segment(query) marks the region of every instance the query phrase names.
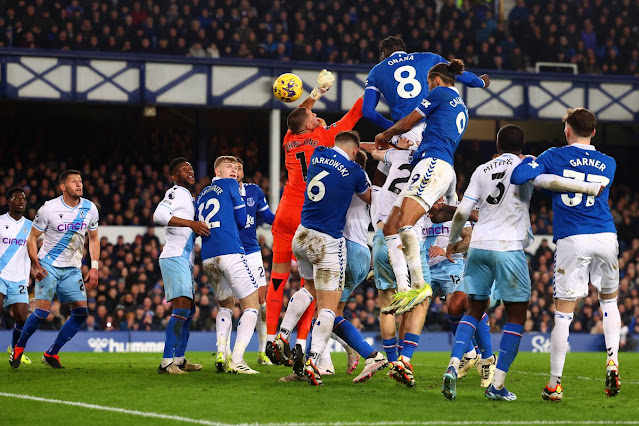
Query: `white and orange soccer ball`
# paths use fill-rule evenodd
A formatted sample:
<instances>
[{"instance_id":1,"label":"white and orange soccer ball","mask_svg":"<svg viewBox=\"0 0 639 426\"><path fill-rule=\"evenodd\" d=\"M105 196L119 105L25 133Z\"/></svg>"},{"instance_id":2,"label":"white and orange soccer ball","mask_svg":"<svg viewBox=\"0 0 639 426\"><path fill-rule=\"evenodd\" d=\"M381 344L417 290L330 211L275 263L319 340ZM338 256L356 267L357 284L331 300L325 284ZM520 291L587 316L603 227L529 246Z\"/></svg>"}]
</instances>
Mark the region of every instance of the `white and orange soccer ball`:
<instances>
[{"instance_id":1,"label":"white and orange soccer ball","mask_svg":"<svg viewBox=\"0 0 639 426\"><path fill-rule=\"evenodd\" d=\"M303 84L300 78L296 75L292 73L286 73L279 76L275 81L273 85L273 92L275 97L281 101L287 103L293 102L300 98L303 92Z\"/></svg>"}]
</instances>

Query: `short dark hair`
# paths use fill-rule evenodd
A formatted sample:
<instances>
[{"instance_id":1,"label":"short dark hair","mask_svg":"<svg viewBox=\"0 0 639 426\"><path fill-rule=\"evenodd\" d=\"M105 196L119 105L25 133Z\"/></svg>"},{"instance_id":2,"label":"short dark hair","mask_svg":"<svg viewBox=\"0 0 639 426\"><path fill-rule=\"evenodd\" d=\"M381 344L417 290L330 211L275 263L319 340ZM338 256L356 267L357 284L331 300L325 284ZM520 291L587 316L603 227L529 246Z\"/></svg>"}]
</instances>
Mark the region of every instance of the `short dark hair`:
<instances>
[{"instance_id":1,"label":"short dark hair","mask_svg":"<svg viewBox=\"0 0 639 426\"><path fill-rule=\"evenodd\" d=\"M521 152L525 144L524 131L519 127L515 125L509 124L504 126L498 131L497 138L497 142L503 151L511 153Z\"/></svg>"},{"instance_id":2,"label":"short dark hair","mask_svg":"<svg viewBox=\"0 0 639 426\"><path fill-rule=\"evenodd\" d=\"M178 166L189 161L184 157L179 157L172 160L169 164L169 172L171 176L173 176Z\"/></svg>"},{"instance_id":3,"label":"short dark hair","mask_svg":"<svg viewBox=\"0 0 639 426\"><path fill-rule=\"evenodd\" d=\"M573 108L567 109L567 113L563 118L563 122L569 124L577 136L584 137L590 137L595 129L597 124L597 120L595 114L584 108Z\"/></svg>"},{"instance_id":4,"label":"short dark hair","mask_svg":"<svg viewBox=\"0 0 639 426\"><path fill-rule=\"evenodd\" d=\"M237 163L242 165L242 166L244 165L244 161L239 157L236 156L235 158Z\"/></svg>"},{"instance_id":5,"label":"short dark hair","mask_svg":"<svg viewBox=\"0 0 639 426\"><path fill-rule=\"evenodd\" d=\"M335 144L346 144L351 143L355 145L359 148L360 146L360 136L358 132L353 130L348 131L343 131L338 133L335 137Z\"/></svg>"},{"instance_id":6,"label":"short dark hair","mask_svg":"<svg viewBox=\"0 0 639 426\"><path fill-rule=\"evenodd\" d=\"M304 129L306 124L306 113L307 109L303 107L298 107L289 114L287 118L287 126L289 130L293 133L297 134L301 133Z\"/></svg>"},{"instance_id":7,"label":"short dark hair","mask_svg":"<svg viewBox=\"0 0 639 426\"><path fill-rule=\"evenodd\" d=\"M406 46L404 42L398 37L393 36L389 36L383 40L380 44L380 60L384 60L393 53L397 51L406 51Z\"/></svg>"},{"instance_id":8,"label":"short dark hair","mask_svg":"<svg viewBox=\"0 0 639 426\"><path fill-rule=\"evenodd\" d=\"M64 171L59 174L58 179L59 184L64 184L69 176L72 175L80 175L81 177L81 172L77 170L73 169L69 169Z\"/></svg>"},{"instance_id":9,"label":"short dark hair","mask_svg":"<svg viewBox=\"0 0 639 426\"><path fill-rule=\"evenodd\" d=\"M11 200L11 199L15 193L21 192L25 194L26 197L26 194L22 187L13 187L9 189L6 194L6 199L7 201Z\"/></svg>"},{"instance_id":10,"label":"short dark hair","mask_svg":"<svg viewBox=\"0 0 639 426\"><path fill-rule=\"evenodd\" d=\"M366 166L367 160L367 155L365 151L361 149L359 149L354 160L357 164L358 164L363 168L367 167Z\"/></svg>"},{"instance_id":11,"label":"short dark hair","mask_svg":"<svg viewBox=\"0 0 639 426\"><path fill-rule=\"evenodd\" d=\"M452 85L455 83L456 75L461 75L465 68L464 60L458 59L454 59L449 63L442 62L436 65L431 68L428 73L428 78L431 79L438 76L446 83Z\"/></svg>"}]
</instances>

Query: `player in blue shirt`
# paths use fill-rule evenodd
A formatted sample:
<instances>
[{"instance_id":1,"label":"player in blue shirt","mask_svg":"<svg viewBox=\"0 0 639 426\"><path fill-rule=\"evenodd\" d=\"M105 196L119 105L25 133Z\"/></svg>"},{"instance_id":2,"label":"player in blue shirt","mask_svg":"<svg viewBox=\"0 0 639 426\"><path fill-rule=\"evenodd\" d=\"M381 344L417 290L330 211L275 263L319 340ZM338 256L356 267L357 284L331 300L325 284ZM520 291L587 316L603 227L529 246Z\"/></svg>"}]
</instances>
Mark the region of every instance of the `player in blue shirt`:
<instances>
[{"instance_id":1,"label":"player in blue shirt","mask_svg":"<svg viewBox=\"0 0 639 426\"><path fill-rule=\"evenodd\" d=\"M262 190L259 186L253 183L243 183L244 173L243 166L244 164L242 158L236 157L237 163L237 180L239 184L240 193L246 205L247 215L247 223L245 228L240 231L240 238L245 251L247 261L252 273L258 284L258 291L260 308L257 326L259 346L257 361L259 365L272 365L265 353L266 341L266 294L267 286L261 250L257 237L256 228L258 216L265 223L272 225L275 216L271 210Z\"/></svg>"},{"instance_id":2,"label":"player in blue shirt","mask_svg":"<svg viewBox=\"0 0 639 426\"><path fill-rule=\"evenodd\" d=\"M347 211L350 205L353 194L358 194L366 203L370 203L370 191L364 170L354 160L359 149L359 136L356 132L349 131L336 134L334 148L317 147L312 155L307 174L307 184L300 225L295 234L293 241L293 251L297 259L300 276L306 280L307 285L313 286L316 290L318 315L312 334L312 343L304 371L311 385L321 385L322 381L317 366L318 361L324 350L333 330L338 305L345 280L346 254L346 244L343 235Z\"/></svg>"},{"instance_id":3,"label":"player in blue shirt","mask_svg":"<svg viewBox=\"0 0 639 426\"><path fill-rule=\"evenodd\" d=\"M417 306L421 306L419 317L426 314L427 304L421 303L433 294L429 284L424 282L420 252L420 244L413 227L422 216L427 213L436 201L448 192L454 181L453 155L466 128L468 120L468 112L463 100L454 86L455 76L460 75L464 69L463 61L455 58L450 64L440 63L429 70L428 77L429 92L416 109L384 132L377 135L375 139L376 144L388 142L393 136L401 134L411 129L425 117L427 121L422 138L422 142L413 155L414 167L408 185L400 194L384 226L383 232L389 249L389 258L397 279L399 288L407 288L405 271L408 266L412 289L408 293L397 296L394 303L397 307L397 314L410 311Z\"/></svg>"},{"instance_id":4,"label":"player in blue shirt","mask_svg":"<svg viewBox=\"0 0 639 426\"><path fill-rule=\"evenodd\" d=\"M260 374L248 366L243 358L245 350L253 334L257 322L259 305L258 286L245 257L245 251L240 238L240 230L245 228L247 224L246 205L239 192L239 185L236 179L237 175L236 157L230 156L221 156L215 162L214 167L216 176L208 187L204 188L196 200L195 208L198 219L208 224L210 231L210 235L202 237L201 255L203 260L202 266L213 287L215 295L222 306L224 301L233 300L233 295L239 300L243 313L240 319L234 348L227 366L228 372L244 374ZM221 345L227 345L228 336L220 337L218 332L218 353ZM231 317L226 321L231 323ZM230 336L230 326L227 331Z\"/></svg>"},{"instance_id":5,"label":"player in blue shirt","mask_svg":"<svg viewBox=\"0 0 639 426\"><path fill-rule=\"evenodd\" d=\"M607 396L616 396L620 388L618 356L621 323L617 300L619 280L617 234L608 202L610 186L614 179L616 164L614 159L598 151L591 144L591 139L595 134L596 116L584 108L568 109L563 119L565 125L564 132L568 146L548 149L536 159L528 157L512 172L511 183L521 184L545 173L553 174L581 181L599 183L604 188L598 197L575 193L552 193L553 221L554 240L556 244L553 284L556 311L554 325L551 335L551 377L542 394L545 400L561 400L563 396L561 380L568 344L569 329L576 303L579 299L588 296L588 282L598 289L600 304L603 314L603 326L607 352L606 392Z\"/></svg>"}]
</instances>

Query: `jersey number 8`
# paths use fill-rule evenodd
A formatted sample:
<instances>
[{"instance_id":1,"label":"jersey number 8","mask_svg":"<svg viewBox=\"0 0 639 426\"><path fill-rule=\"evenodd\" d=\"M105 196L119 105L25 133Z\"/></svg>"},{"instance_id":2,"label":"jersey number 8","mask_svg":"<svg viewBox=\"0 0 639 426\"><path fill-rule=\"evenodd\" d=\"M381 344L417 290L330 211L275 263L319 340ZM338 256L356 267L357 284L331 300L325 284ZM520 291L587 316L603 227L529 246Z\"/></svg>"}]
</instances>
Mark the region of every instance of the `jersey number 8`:
<instances>
[{"instance_id":1,"label":"jersey number 8","mask_svg":"<svg viewBox=\"0 0 639 426\"><path fill-rule=\"evenodd\" d=\"M406 65L399 68L395 71L393 76L398 83L397 90L398 95L402 98L406 99L410 99L415 97L419 95L422 90L422 86L420 82L414 78L417 73L414 67L409 65ZM409 92L406 87L406 86L410 84L412 88ZM405 77L402 74L407 73Z\"/></svg>"}]
</instances>

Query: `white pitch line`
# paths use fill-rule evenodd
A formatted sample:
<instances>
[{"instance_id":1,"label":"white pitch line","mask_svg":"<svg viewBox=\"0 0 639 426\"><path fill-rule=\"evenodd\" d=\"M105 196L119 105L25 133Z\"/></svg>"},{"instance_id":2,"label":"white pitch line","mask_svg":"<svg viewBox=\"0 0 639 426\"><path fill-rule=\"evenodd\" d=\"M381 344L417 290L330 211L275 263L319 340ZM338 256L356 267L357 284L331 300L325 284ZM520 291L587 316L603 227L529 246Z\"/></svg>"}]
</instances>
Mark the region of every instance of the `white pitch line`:
<instances>
[{"instance_id":1,"label":"white pitch line","mask_svg":"<svg viewBox=\"0 0 639 426\"><path fill-rule=\"evenodd\" d=\"M490 425L517 425L534 426L574 424L583 425L628 425L639 424L639 421L587 421L565 420L513 421L504 420L494 421L450 421L446 420L434 421L391 421L369 422L312 422L302 423L298 422L292 423L240 423L232 424L165 414L119 408L86 403L45 398L29 395L0 392L0 397L11 398L72 406L94 410L106 411L136 416L211 426L254 426L258 425L271 426L388 426L396 425L405 426L425 426L445 424L455 426Z\"/></svg>"}]
</instances>

